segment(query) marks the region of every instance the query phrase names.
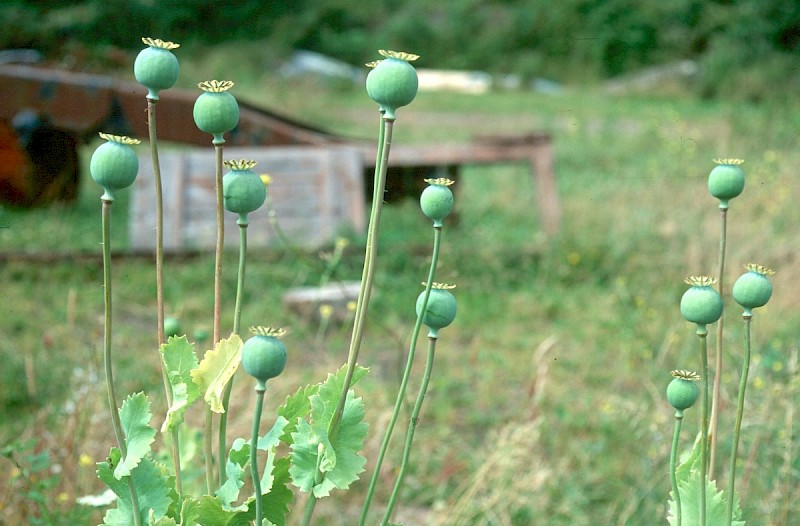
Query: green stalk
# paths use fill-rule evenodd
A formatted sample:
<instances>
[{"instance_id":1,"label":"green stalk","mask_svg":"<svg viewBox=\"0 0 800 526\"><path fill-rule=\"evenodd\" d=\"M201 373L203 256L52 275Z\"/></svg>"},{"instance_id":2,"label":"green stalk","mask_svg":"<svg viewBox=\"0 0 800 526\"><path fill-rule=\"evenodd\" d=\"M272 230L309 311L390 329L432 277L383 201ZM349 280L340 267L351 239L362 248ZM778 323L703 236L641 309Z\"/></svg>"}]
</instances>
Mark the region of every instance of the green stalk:
<instances>
[{"instance_id":1,"label":"green stalk","mask_svg":"<svg viewBox=\"0 0 800 526\"><path fill-rule=\"evenodd\" d=\"M256 509L255 522L256 525L261 525L263 515L261 493L260 479L257 461L257 447L259 436L260 423L266 385L260 381L256 387L256 403L250 445L250 459L251 475L254 488Z\"/></svg>"},{"instance_id":2,"label":"green stalk","mask_svg":"<svg viewBox=\"0 0 800 526\"><path fill-rule=\"evenodd\" d=\"M416 428L418 424L419 416L431 375L433 364L437 339L435 336L429 334L429 343L425 369L421 385L415 405L410 418L400 469L383 519L380 526L386 526L391 516L399 494L407 467L414 435Z\"/></svg>"},{"instance_id":3,"label":"green stalk","mask_svg":"<svg viewBox=\"0 0 800 526\"><path fill-rule=\"evenodd\" d=\"M328 428L328 439L333 444L339 430L339 426L359 354L370 296L374 280L375 262L377 255L377 237L382 207L389 153L394 119L389 119L381 112L377 155L374 179L373 197L367 234L365 256L360 288L354 316L354 325L348 353L347 368L340 398ZM306 510L308 521L313 511L316 499L312 491Z\"/></svg>"},{"instance_id":4,"label":"green stalk","mask_svg":"<svg viewBox=\"0 0 800 526\"><path fill-rule=\"evenodd\" d=\"M441 240L442 226L434 227L434 239L432 255L422 306L416 320L412 335L407 361L391 418L385 433L368 489L359 522L359 526L364 526L379 474L391 437L401 409L410 375L422 322L432 287L436 267L438 262Z\"/></svg>"},{"instance_id":5,"label":"green stalk","mask_svg":"<svg viewBox=\"0 0 800 526\"><path fill-rule=\"evenodd\" d=\"M346 373L340 398L328 428L329 441L333 442L338 432L339 425L354 372L362 340L367 310L374 280L375 266L375 261L377 257L377 246L378 228L381 214L390 146L394 120L382 117L379 138L379 160L376 164L373 198L367 236L364 265L358 299L356 307L354 324L348 356Z\"/></svg>"},{"instance_id":6,"label":"green stalk","mask_svg":"<svg viewBox=\"0 0 800 526\"><path fill-rule=\"evenodd\" d=\"M681 526L682 520L682 508L681 499L678 486L676 470L677 466L677 457L678 445L683 417L683 410L677 410L675 416L675 426L673 438L670 455L670 477L676 505L676 526Z\"/></svg>"},{"instance_id":7,"label":"green stalk","mask_svg":"<svg viewBox=\"0 0 800 526\"><path fill-rule=\"evenodd\" d=\"M110 243L110 208L114 199L103 196L101 199L102 203L102 237L104 272L104 302L105 306L104 325L104 365L108 400L115 437L121 454L123 458L127 456L127 449L123 430L119 414L114 384L111 351L112 323L111 266ZM138 498L133 482L132 475L127 478L133 513L134 526L141 526L141 519Z\"/></svg>"},{"instance_id":8,"label":"green stalk","mask_svg":"<svg viewBox=\"0 0 800 526\"><path fill-rule=\"evenodd\" d=\"M157 99L147 98L148 126L150 147L154 174L156 209L156 281L157 303L157 338L159 347L165 343L164 322L163 265L164 261L163 246L163 197L162 182L158 152L156 126L156 107ZM171 434L172 442L171 449L173 464L176 480L176 492L182 496L182 481L180 465L179 433L177 427L173 427ZM162 379L164 384L167 406L171 407L173 402L171 387L163 360L161 360Z\"/></svg>"},{"instance_id":9,"label":"green stalk","mask_svg":"<svg viewBox=\"0 0 800 526\"><path fill-rule=\"evenodd\" d=\"M736 464L743 416L746 389L750 363L751 353L751 325L752 315L746 313L742 315L745 323L746 332L745 335L745 353L743 361L737 404L737 411L734 430L733 443L730 459L730 468L728 489L727 518L727 525L730 526L732 523L734 499Z\"/></svg>"},{"instance_id":10,"label":"green stalk","mask_svg":"<svg viewBox=\"0 0 800 526\"><path fill-rule=\"evenodd\" d=\"M700 493L700 526L706 526L706 516L707 512L706 497L706 482L708 478L708 428L709 398L708 365L707 338L708 331L705 326L698 326L697 332L700 342L702 389L701 443L701 459L700 474L701 478Z\"/></svg>"},{"instance_id":11,"label":"green stalk","mask_svg":"<svg viewBox=\"0 0 800 526\"><path fill-rule=\"evenodd\" d=\"M301 526L309 526L311 518L313 514L317 500L312 490L309 495L309 499L307 501L303 519L302 520ZM319 443L318 448L314 484L315 486L321 483L323 478L323 474L321 470L321 464L324 448L323 444Z\"/></svg>"},{"instance_id":12,"label":"green stalk","mask_svg":"<svg viewBox=\"0 0 800 526\"><path fill-rule=\"evenodd\" d=\"M719 400L721 387L724 321L724 311L718 322L717 329L715 364L715 373L712 392L711 415L709 432L710 448L709 474L713 477L715 469L715 461L717 445L719 406ZM721 297L724 293L724 278L726 253L727 207L721 209L721 227L719 253L718 275L718 291Z\"/></svg>"},{"instance_id":13,"label":"green stalk","mask_svg":"<svg viewBox=\"0 0 800 526\"><path fill-rule=\"evenodd\" d=\"M237 289L235 303L233 327L233 334L240 334L241 311L246 263L247 237L247 229L248 225L247 218L241 218L236 222L239 226L239 261L237 277ZM223 412L220 416L218 433L219 483L221 487L225 483L226 477L224 466L222 460L227 457L227 422L228 410L234 377L231 377L224 390L222 400L223 408Z\"/></svg>"},{"instance_id":14,"label":"green stalk","mask_svg":"<svg viewBox=\"0 0 800 526\"><path fill-rule=\"evenodd\" d=\"M223 187L222 182L223 160L223 149L224 139L220 136L215 135L213 141L215 149L215 173L216 207L217 237L215 255L214 290L213 325L213 345L216 346L221 337L221 304L222 270L222 255L224 243ZM204 445L206 484L209 494L213 494L213 490L215 479L213 467L213 447L212 443L213 427L213 420L210 406L206 405L206 412L204 436Z\"/></svg>"}]
</instances>

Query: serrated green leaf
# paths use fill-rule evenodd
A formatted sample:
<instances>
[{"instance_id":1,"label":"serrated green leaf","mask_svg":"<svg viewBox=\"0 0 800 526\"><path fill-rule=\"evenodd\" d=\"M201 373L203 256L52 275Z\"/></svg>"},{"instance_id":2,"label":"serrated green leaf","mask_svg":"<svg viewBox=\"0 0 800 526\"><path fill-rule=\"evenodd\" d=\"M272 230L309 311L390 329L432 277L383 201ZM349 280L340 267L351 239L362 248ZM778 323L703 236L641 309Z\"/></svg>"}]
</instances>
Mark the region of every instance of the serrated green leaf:
<instances>
[{"instance_id":1,"label":"serrated green leaf","mask_svg":"<svg viewBox=\"0 0 800 526\"><path fill-rule=\"evenodd\" d=\"M176 337L172 336L160 349L163 364L165 368L171 393L172 404L168 409L166 418L161 428L162 433L169 432L177 425L183 422L185 409L201 396L202 392L191 376L191 371L199 366L193 344L189 343L186 336Z\"/></svg>"},{"instance_id":2,"label":"serrated green leaf","mask_svg":"<svg viewBox=\"0 0 800 526\"><path fill-rule=\"evenodd\" d=\"M149 523L150 510L154 511L153 516L157 520L165 516L172 502L170 497L171 491L169 487L167 470L145 456L132 471L131 476L137 495L141 520L145 524ZM97 475L117 496L117 508L108 510L104 518L104 524L110 526L133 526L133 508L131 502L127 476L120 480L115 477L114 471L121 459L120 451L114 447L109 454L109 461L97 463Z\"/></svg>"},{"instance_id":3,"label":"serrated green leaf","mask_svg":"<svg viewBox=\"0 0 800 526\"><path fill-rule=\"evenodd\" d=\"M700 501L701 475L699 470L693 470L686 479L678 484L681 500L682 524L687 525L700 524ZM706 526L727 526L727 497L724 492L718 489L714 481L706 480ZM670 492L671 497L669 502L668 521L671 526L677 526L676 514L678 505L674 499L674 492ZM737 503L734 507L732 526L745 526L745 522L741 518L741 511Z\"/></svg>"},{"instance_id":4,"label":"serrated green leaf","mask_svg":"<svg viewBox=\"0 0 800 526\"><path fill-rule=\"evenodd\" d=\"M286 457L275 460L273 470L271 471L272 485L268 493L262 494L262 507L264 514L265 523L276 526L286 526L286 520L289 513L289 506L293 501L294 495L288 486L290 479L289 470L290 460ZM247 502L248 508L247 512L242 513L244 517L251 521L255 519L255 500L252 496Z\"/></svg>"},{"instance_id":5,"label":"serrated green leaf","mask_svg":"<svg viewBox=\"0 0 800 526\"><path fill-rule=\"evenodd\" d=\"M150 452L150 445L154 440L156 430L149 425L150 420L152 416L150 410L150 403L145 394L140 392L130 396L123 402L119 415L125 437L126 455L116 467L113 474L118 480L130 474L144 456Z\"/></svg>"},{"instance_id":6,"label":"serrated green leaf","mask_svg":"<svg viewBox=\"0 0 800 526\"><path fill-rule=\"evenodd\" d=\"M293 441L291 457L292 465L290 472L294 484L303 491L313 491L317 498L328 496L333 488L347 489L351 483L358 479L358 475L364 470L366 459L357 453L363 449L368 427L364 420L364 406L361 398L355 398L351 390L347 398L337 437L333 445L326 434L329 420L311 424L304 420L298 422L296 431L292 435ZM318 407L323 414L329 416L326 408L330 405L330 400L316 399L323 395L334 396L334 391L321 389L319 394L312 396L312 417L315 413L314 407ZM321 482L317 483L317 466L323 475ZM322 458L319 458L320 452L319 444L322 444Z\"/></svg>"},{"instance_id":7,"label":"serrated green leaf","mask_svg":"<svg viewBox=\"0 0 800 526\"><path fill-rule=\"evenodd\" d=\"M156 519L153 510L150 510L150 515L149 519L148 526L181 526L173 518L167 517L161 517L160 519Z\"/></svg>"},{"instance_id":8,"label":"serrated green leaf","mask_svg":"<svg viewBox=\"0 0 800 526\"><path fill-rule=\"evenodd\" d=\"M273 483L273 475L272 473L274 465L277 445L280 443L280 438L289 422L282 416L278 416L275 423L268 433L257 441L257 449L267 452L267 460L262 477L260 482L262 493L267 493L271 490Z\"/></svg>"},{"instance_id":9,"label":"serrated green leaf","mask_svg":"<svg viewBox=\"0 0 800 526\"><path fill-rule=\"evenodd\" d=\"M250 521L245 517L243 512L231 511L223 509L221 502L215 498L207 495L202 497L198 501L194 501L188 515L194 522L192 524L199 526L250 526Z\"/></svg>"},{"instance_id":10,"label":"serrated green leaf","mask_svg":"<svg viewBox=\"0 0 800 526\"><path fill-rule=\"evenodd\" d=\"M683 452L680 457L678 466L676 468L676 476L678 480L678 484L685 481L689 478L693 471L698 470L701 462L702 445L701 440L702 433L698 433L695 438L692 448Z\"/></svg>"},{"instance_id":11,"label":"serrated green leaf","mask_svg":"<svg viewBox=\"0 0 800 526\"><path fill-rule=\"evenodd\" d=\"M231 511L240 511L246 509L246 506L234 506L233 504L238 500L240 489L244 484L245 468L249 461L250 447L245 440L241 438L237 438L232 445L226 465L226 481L215 494L220 499L223 509Z\"/></svg>"},{"instance_id":12,"label":"serrated green leaf","mask_svg":"<svg viewBox=\"0 0 800 526\"><path fill-rule=\"evenodd\" d=\"M285 403L277 409L277 414L289 421L280 438L281 441L288 445L292 445L292 440L291 435L296 429L298 419L304 418L309 413L311 406L309 398L319 390L320 384L314 384L299 388L295 394L288 396Z\"/></svg>"},{"instance_id":13,"label":"serrated green leaf","mask_svg":"<svg viewBox=\"0 0 800 526\"><path fill-rule=\"evenodd\" d=\"M204 394L204 398L214 412L220 413L224 412L221 398L225 387L235 373L241 361L241 350L243 343L238 335L232 334L228 339L224 339L217 343L214 349L206 352L198 367L190 372L194 382Z\"/></svg>"}]
</instances>

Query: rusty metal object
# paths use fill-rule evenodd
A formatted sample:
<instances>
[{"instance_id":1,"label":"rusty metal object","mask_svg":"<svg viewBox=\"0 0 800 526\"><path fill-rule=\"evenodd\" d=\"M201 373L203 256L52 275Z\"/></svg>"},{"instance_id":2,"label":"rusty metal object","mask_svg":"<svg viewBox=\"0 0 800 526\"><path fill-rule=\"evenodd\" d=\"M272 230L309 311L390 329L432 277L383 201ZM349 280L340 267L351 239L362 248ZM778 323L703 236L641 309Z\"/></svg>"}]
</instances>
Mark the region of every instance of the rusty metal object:
<instances>
[{"instance_id":1,"label":"rusty metal object","mask_svg":"<svg viewBox=\"0 0 800 526\"><path fill-rule=\"evenodd\" d=\"M147 116L143 101L147 89L135 83L119 81L112 77L19 65L0 64L0 119L11 120L21 109L29 109L46 119L56 128L67 130L83 141L92 138L100 131L147 138ZM393 189L401 195L416 190L422 175L457 177L462 165L515 161L529 163L537 187L536 196L544 230L551 234L559 228L560 210L553 166L553 150L551 137L542 133L529 135L481 137L467 143L423 145L393 145L389 162L390 180L400 181L399 188ZM362 153L367 195L375 160L375 145L344 138L291 120L279 115L240 101L240 123L227 140L228 146L354 146ZM159 139L186 144L208 146L210 138L193 124L192 109L198 94L192 90L170 89L161 93L158 105Z\"/></svg>"}]
</instances>

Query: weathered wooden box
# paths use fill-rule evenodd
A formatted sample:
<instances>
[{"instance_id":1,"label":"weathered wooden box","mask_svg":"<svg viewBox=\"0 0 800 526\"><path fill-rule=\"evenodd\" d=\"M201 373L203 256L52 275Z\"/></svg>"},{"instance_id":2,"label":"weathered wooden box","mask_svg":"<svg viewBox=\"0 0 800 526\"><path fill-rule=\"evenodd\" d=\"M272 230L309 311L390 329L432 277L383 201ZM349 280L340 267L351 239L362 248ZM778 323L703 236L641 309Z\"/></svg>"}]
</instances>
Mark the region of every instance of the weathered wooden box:
<instances>
[{"instance_id":1,"label":"weathered wooden box","mask_svg":"<svg viewBox=\"0 0 800 526\"><path fill-rule=\"evenodd\" d=\"M254 172L271 176L268 199L275 220L293 245L312 248L328 243L344 230L362 232L366 226L362 157L355 148L344 146L309 147L298 146L269 148L233 147L223 149L224 160L249 159L257 161ZM214 248L216 240L215 152L209 141L208 149L191 148L183 151L159 151L164 201L164 248L172 252ZM148 149L142 147L139 175L134 186L131 203L130 240L134 250L154 249L156 216L152 161ZM268 207L263 207L249 215L248 246L273 246L281 241L270 220ZM225 247L236 247L238 243L237 215L225 211Z\"/></svg>"}]
</instances>

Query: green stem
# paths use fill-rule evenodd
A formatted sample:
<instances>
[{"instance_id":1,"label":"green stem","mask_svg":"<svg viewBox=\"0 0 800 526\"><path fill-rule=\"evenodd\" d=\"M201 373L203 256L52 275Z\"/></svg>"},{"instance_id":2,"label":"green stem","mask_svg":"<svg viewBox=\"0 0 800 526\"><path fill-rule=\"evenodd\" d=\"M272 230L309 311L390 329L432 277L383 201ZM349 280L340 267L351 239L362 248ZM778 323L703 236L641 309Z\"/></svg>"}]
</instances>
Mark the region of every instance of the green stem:
<instances>
[{"instance_id":1,"label":"green stem","mask_svg":"<svg viewBox=\"0 0 800 526\"><path fill-rule=\"evenodd\" d=\"M215 152L215 175L217 235L215 253L214 284L213 329L213 337L212 341L214 346L221 340L221 300L222 278L222 256L224 244L224 221L222 176L223 168L223 149L224 139L216 136L213 141ZM215 481L213 467L213 448L212 444L213 426L213 421L211 409L207 404L206 408L204 449L206 458L206 484L210 495ZM222 457L218 461L222 463Z\"/></svg>"},{"instance_id":2,"label":"green stem","mask_svg":"<svg viewBox=\"0 0 800 526\"><path fill-rule=\"evenodd\" d=\"M164 330L164 319L163 266L164 262L163 243L163 195L162 182L158 152L156 126L156 107L157 99L147 98L148 124L149 138L154 177L156 209L156 281L157 303L157 339L159 347L166 342ZM176 480L176 492L182 496L182 481L180 465L179 432L174 426L171 433L172 442L171 449L173 464ZM173 400L171 387L163 360L161 360L161 369L167 403L168 408L172 406Z\"/></svg>"},{"instance_id":3,"label":"green stem","mask_svg":"<svg viewBox=\"0 0 800 526\"><path fill-rule=\"evenodd\" d=\"M401 409L410 375L423 318L430 295L434 278L435 270L438 262L441 240L442 226L434 227L434 238L432 256L422 306L416 320L412 335L407 361L397 396L393 412L383 439L368 489L359 522L359 526L364 526L372 498L376 487L379 474L391 437Z\"/></svg>"},{"instance_id":4,"label":"green stem","mask_svg":"<svg viewBox=\"0 0 800 526\"><path fill-rule=\"evenodd\" d=\"M716 348L713 389L712 392L711 415L709 432L710 448L709 474L712 478L715 470L715 463L717 444L719 408L719 401L721 386L721 379L723 347L724 319L724 312L717 323L716 344ZM721 227L719 253L718 276L718 291L721 297L724 295L724 277L726 252L727 208L720 208L721 216Z\"/></svg>"},{"instance_id":5,"label":"green stem","mask_svg":"<svg viewBox=\"0 0 800 526\"><path fill-rule=\"evenodd\" d=\"M679 491L676 471L677 465L677 455L683 412L682 410L677 410L675 416L675 426L670 456L670 475L673 493L676 506L676 526L681 526L682 518L682 508L681 499Z\"/></svg>"},{"instance_id":6,"label":"green stem","mask_svg":"<svg viewBox=\"0 0 800 526\"><path fill-rule=\"evenodd\" d=\"M348 353L347 368L339 401L335 409L328 427L328 437L330 442L334 443L339 430L339 426L359 354L368 305L374 280L375 262L377 251L377 236L381 213L393 124L394 120L385 118L383 112L381 114L372 203L366 241L365 257L359 293L354 316L354 325ZM303 524L308 524L314 509L316 498L312 492L309 497Z\"/></svg>"},{"instance_id":7,"label":"green stem","mask_svg":"<svg viewBox=\"0 0 800 526\"><path fill-rule=\"evenodd\" d=\"M418 422L421 409L430 379L434 358L437 338L429 334L429 343L425 368L422 381L416 402L411 414L400 469L382 521L380 526L386 526L390 518L397 500L408 464L414 435Z\"/></svg>"},{"instance_id":8,"label":"green stem","mask_svg":"<svg viewBox=\"0 0 800 526\"><path fill-rule=\"evenodd\" d=\"M393 120L382 116L379 140L379 160L376 164L373 198L367 236L365 259L358 299L356 307L354 325L348 356L346 373L340 398L328 428L329 440L333 443L338 432L339 425L354 372L362 340L367 310L374 280L375 262L377 255L377 246L378 228L381 214L393 125Z\"/></svg>"},{"instance_id":9,"label":"green stem","mask_svg":"<svg viewBox=\"0 0 800 526\"><path fill-rule=\"evenodd\" d=\"M707 337L708 332L705 326L698 326L697 334L700 340L702 390L701 437L701 455L700 476L701 480L700 491L700 526L706 526L706 482L708 478L708 424L709 402L708 364Z\"/></svg>"},{"instance_id":10,"label":"green stem","mask_svg":"<svg viewBox=\"0 0 800 526\"><path fill-rule=\"evenodd\" d=\"M308 526L314 511L317 500L313 492L313 487L307 501L303 519L302 520L301 526ZM314 486L315 486L321 483L323 479L323 474L321 470L321 464L324 448L323 444L319 443L318 447L314 481Z\"/></svg>"},{"instance_id":11,"label":"green stem","mask_svg":"<svg viewBox=\"0 0 800 526\"><path fill-rule=\"evenodd\" d=\"M110 208L114 200L105 196L101 197L102 205L102 237L104 272L104 302L105 306L104 325L104 364L107 393L113 428L120 453L124 459L127 455L127 449L123 430L119 414L117 400L114 385L111 350L112 326L111 262L110 247ZM134 526L141 526L141 515L139 507L138 498L133 482L132 476L128 476L127 479L133 513Z\"/></svg>"},{"instance_id":12,"label":"green stem","mask_svg":"<svg viewBox=\"0 0 800 526\"><path fill-rule=\"evenodd\" d=\"M266 387L264 383L259 383L256 388L256 403L250 445L250 455L251 475L254 489L256 510L255 519L255 524L259 526L262 524L262 519L263 515L261 493L260 479L257 461L257 447L259 436L259 431L265 391Z\"/></svg>"},{"instance_id":13,"label":"green stem","mask_svg":"<svg viewBox=\"0 0 800 526\"><path fill-rule=\"evenodd\" d=\"M237 278L237 289L235 303L233 327L233 334L240 334L241 312L246 262L247 238L247 231L248 223L246 219L241 218L236 222L239 226L239 262ZM223 411L220 416L218 433L219 483L221 487L225 482L226 476L222 459L227 458L227 418L234 377L231 377L225 387L222 399Z\"/></svg>"},{"instance_id":14,"label":"green stem","mask_svg":"<svg viewBox=\"0 0 800 526\"><path fill-rule=\"evenodd\" d=\"M727 525L730 526L732 523L734 499L736 464L743 416L746 389L750 363L751 353L751 325L752 315L744 313L743 317L746 329L745 338L745 353L743 361L737 404L737 411L734 430L733 443L730 459L730 468L728 490L727 519Z\"/></svg>"}]
</instances>

